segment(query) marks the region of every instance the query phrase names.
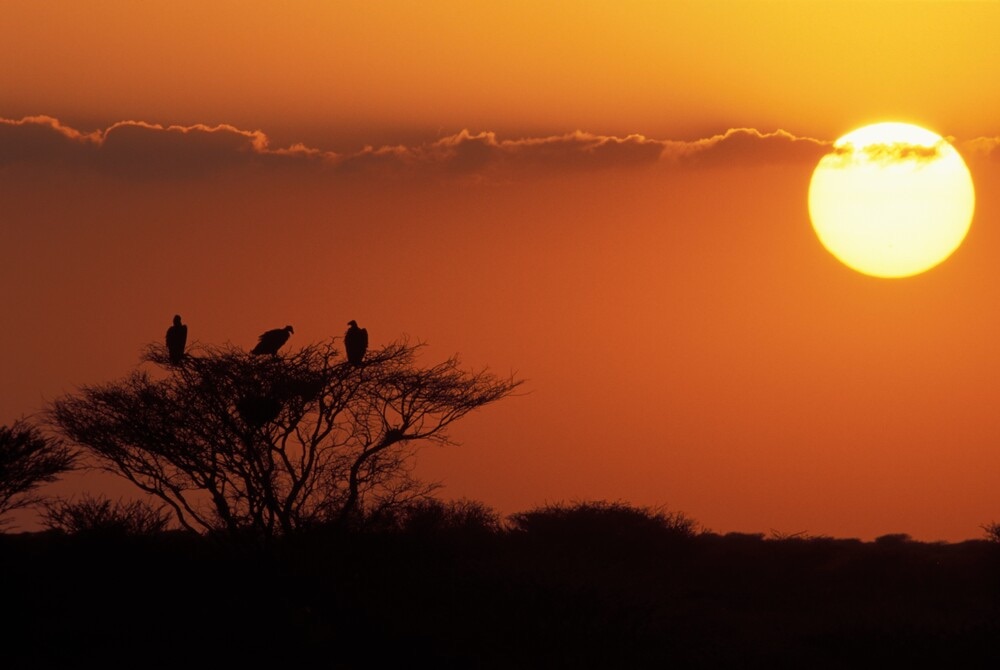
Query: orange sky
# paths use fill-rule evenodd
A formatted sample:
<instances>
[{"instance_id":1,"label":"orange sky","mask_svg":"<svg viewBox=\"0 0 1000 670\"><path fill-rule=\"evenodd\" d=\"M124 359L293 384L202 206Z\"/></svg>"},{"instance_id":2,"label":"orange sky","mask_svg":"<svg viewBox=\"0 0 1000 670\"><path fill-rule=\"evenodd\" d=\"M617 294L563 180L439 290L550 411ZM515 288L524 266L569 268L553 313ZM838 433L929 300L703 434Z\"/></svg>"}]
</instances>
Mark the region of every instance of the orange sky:
<instances>
[{"instance_id":1,"label":"orange sky","mask_svg":"<svg viewBox=\"0 0 1000 670\"><path fill-rule=\"evenodd\" d=\"M830 137L877 116L919 120L958 137L993 133L994 111L1000 104L1000 45L994 36L1000 9L995 2L817 1L674 0L670 2L506 1L502 2L323 0L276 3L258 0L200 2L136 3L125 0L84 0L74 3L5 1L0 33L0 82L7 117L46 113L89 129L127 118L163 123L231 123L247 129L263 128L287 143L303 141L382 143L466 128L517 134L574 130L693 139L731 126L780 127L801 134Z\"/></svg>"},{"instance_id":2,"label":"orange sky","mask_svg":"<svg viewBox=\"0 0 1000 670\"><path fill-rule=\"evenodd\" d=\"M170 3L159 6L98 2L5 4L0 33L0 71L0 277L8 326L0 336L0 421L8 422L80 384L104 382L130 371L144 343L160 340L174 312L183 314L196 341L252 345L261 330L294 323L295 343L340 335L351 317L368 327L375 345L405 334L427 341L432 359L458 352L469 363L525 376L529 393L486 408L457 427L458 448L423 452L421 470L445 483L444 496L477 498L507 513L559 500L606 498L681 509L715 531L794 532L868 538L899 531L927 540L973 538L1000 513L997 392L1000 281L996 141L1000 57L993 35L1000 3L923 2L471 3ZM952 138L971 168L979 200L970 236L954 256L927 274L903 280L877 280L844 268L820 246L809 225L805 198L812 169L830 141L864 122L887 119L914 121Z\"/></svg>"}]
</instances>

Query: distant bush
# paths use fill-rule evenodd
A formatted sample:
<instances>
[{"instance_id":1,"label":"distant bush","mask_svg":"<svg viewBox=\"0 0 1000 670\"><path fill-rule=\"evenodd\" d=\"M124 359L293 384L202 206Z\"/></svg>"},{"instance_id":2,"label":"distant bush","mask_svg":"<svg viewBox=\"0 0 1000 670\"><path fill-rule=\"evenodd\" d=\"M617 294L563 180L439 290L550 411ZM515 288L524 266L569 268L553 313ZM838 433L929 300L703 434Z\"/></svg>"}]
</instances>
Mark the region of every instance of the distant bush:
<instances>
[{"instance_id":1,"label":"distant bush","mask_svg":"<svg viewBox=\"0 0 1000 670\"><path fill-rule=\"evenodd\" d=\"M662 508L636 507L622 502L588 501L569 505L555 504L508 516L508 527L513 531L539 536L582 536L599 537L605 540L652 537L692 538L698 531L696 522L680 512L671 512Z\"/></svg>"},{"instance_id":2,"label":"distant bush","mask_svg":"<svg viewBox=\"0 0 1000 670\"><path fill-rule=\"evenodd\" d=\"M992 542L1000 543L1000 523L996 522L991 522L980 527L984 530L986 539Z\"/></svg>"},{"instance_id":3,"label":"distant bush","mask_svg":"<svg viewBox=\"0 0 1000 670\"><path fill-rule=\"evenodd\" d=\"M778 541L799 540L809 540L813 537L806 531L802 531L790 532L771 529L769 536L770 539Z\"/></svg>"},{"instance_id":4,"label":"distant bush","mask_svg":"<svg viewBox=\"0 0 1000 670\"><path fill-rule=\"evenodd\" d=\"M875 538L875 543L882 545L896 545L908 543L913 541L911 535L904 533L896 533L892 534L885 534Z\"/></svg>"},{"instance_id":5,"label":"distant bush","mask_svg":"<svg viewBox=\"0 0 1000 670\"><path fill-rule=\"evenodd\" d=\"M481 502L468 500L442 501L435 499L424 499L404 505L393 506L372 514L366 521L365 525L369 530L399 532L411 534L469 533L498 533L502 526L499 514Z\"/></svg>"},{"instance_id":6,"label":"distant bush","mask_svg":"<svg viewBox=\"0 0 1000 670\"><path fill-rule=\"evenodd\" d=\"M46 528L71 534L90 533L125 535L151 535L166 530L171 520L171 515L162 505L156 506L142 500L124 501L113 501L103 496L96 497L85 495L78 500L59 500L46 502L42 505L41 520Z\"/></svg>"},{"instance_id":7,"label":"distant bush","mask_svg":"<svg viewBox=\"0 0 1000 670\"><path fill-rule=\"evenodd\" d=\"M764 533L729 532L728 532L721 536L721 538L729 542L740 543L757 543L763 541L765 537ZM772 530L771 539L779 539L773 534L776 532Z\"/></svg>"}]
</instances>

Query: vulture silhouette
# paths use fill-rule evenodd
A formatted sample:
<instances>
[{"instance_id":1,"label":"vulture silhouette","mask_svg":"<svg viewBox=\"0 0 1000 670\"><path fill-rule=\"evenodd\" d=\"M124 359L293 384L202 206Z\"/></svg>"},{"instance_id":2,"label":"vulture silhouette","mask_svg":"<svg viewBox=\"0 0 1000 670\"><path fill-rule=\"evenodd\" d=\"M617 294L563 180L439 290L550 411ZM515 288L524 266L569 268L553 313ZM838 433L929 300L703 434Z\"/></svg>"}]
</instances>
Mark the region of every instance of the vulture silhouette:
<instances>
[{"instance_id":1,"label":"vulture silhouette","mask_svg":"<svg viewBox=\"0 0 1000 670\"><path fill-rule=\"evenodd\" d=\"M258 343L251 352L253 355L264 355L269 354L276 357L278 351L288 340L290 336L294 331L291 325L287 325L283 328L270 330L260 335Z\"/></svg>"},{"instance_id":2,"label":"vulture silhouette","mask_svg":"<svg viewBox=\"0 0 1000 670\"><path fill-rule=\"evenodd\" d=\"M344 336L344 343L348 361L355 366L360 366L367 350L368 344L368 334L366 328L359 328L355 319L348 322L349 327Z\"/></svg>"},{"instance_id":3,"label":"vulture silhouette","mask_svg":"<svg viewBox=\"0 0 1000 670\"><path fill-rule=\"evenodd\" d=\"M173 325L168 328L165 339L169 355L169 359L172 364L179 364L183 358L185 350L188 329L187 325L182 324L180 315L173 316Z\"/></svg>"}]
</instances>

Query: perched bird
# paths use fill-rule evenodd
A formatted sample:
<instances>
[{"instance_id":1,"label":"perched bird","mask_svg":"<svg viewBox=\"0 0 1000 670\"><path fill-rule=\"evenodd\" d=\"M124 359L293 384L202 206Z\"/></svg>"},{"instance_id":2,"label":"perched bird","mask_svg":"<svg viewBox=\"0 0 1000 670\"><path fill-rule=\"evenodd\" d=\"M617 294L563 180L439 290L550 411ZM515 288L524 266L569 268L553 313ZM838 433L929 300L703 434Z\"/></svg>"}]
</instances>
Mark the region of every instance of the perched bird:
<instances>
[{"instance_id":1,"label":"perched bird","mask_svg":"<svg viewBox=\"0 0 1000 670\"><path fill-rule=\"evenodd\" d=\"M179 364L183 358L186 344L188 328L187 325L181 323L181 316L176 314L173 318L173 325L167 329L165 338L171 364Z\"/></svg>"},{"instance_id":2,"label":"perched bird","mask_svg":"<svg viewBox=\"0 0 1000 670\"><path fill-rule=\"evenodd\" d=\"M283 328L270 330L260 335L258 343L251 352L253 355L260 355L269 354L276 357L278 351L288 340L290 336L294 331L291 325L287 325Z\"/></svg>"},{"instance_id":3,"label":"perched bird","mask_svg":"<svg viewBox=\"0 0 1000 670\"><path fill-rule=\"evenodd\" d=\"M359 328L355 319L348 322L349 327L344 336L344 343L348 361L355 366L360 366L367 350L368 344L368 334L366 328Z\"/></svg>"}]
</instances>

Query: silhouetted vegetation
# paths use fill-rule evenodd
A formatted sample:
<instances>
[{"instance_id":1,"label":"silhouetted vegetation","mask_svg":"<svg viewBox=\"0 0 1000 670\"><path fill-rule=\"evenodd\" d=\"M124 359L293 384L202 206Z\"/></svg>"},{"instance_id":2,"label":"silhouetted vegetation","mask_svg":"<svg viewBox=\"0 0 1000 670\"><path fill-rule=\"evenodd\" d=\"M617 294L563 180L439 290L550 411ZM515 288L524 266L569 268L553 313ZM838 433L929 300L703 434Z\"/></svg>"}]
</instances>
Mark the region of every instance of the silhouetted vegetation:
<instances>
[{"instance_id":1,"label":"silhouetted vegetation","mask_svg":"<svg viewBox=\"0 0 1000 670\"><path fill-rule=\"evenodd\" d=\"M465 500L443 502L433 498L427 498L410 502L403 505L381 508L366 516L361 525L368 532L385 532L409 534L435 534L482 535L500 533L504 523L496 512L480 502Z\"/></svg>"},{"instance_id":2,"label":"silhouetted vegetation","mask_svg":"<svg viewBox=\"0 0 1000 670\"><path fill-rule=\"evenodd\" d=\"M4 591L4 608L13 615L5 630L5 668L77 666L100 662L101 667L279 664L284 667L321 659L325 668L428 666L440 668L695 668L994 667L1000 659L1000 545L983 539L947 545L896 537L871 542L820 537L767 538L762 534L717 534L701 530L684 514L601 501L547 506L501 519L479 502L426 500L374 511L355 525L310 528L261 543L220 543L199 533L96 534L85 532L0 535L0 574L17 576Z\"/></svg>"},{"instance_id":3,"label":"silhouetted vegetation","mask_svg":"<svg viewBox=\"0 0 1000 670\"><path fill-rule=\"evenodd\" d=\"M9 475L7 504L39 504L45 532L0 535L0 575L6 575L4 667L223 667L320 663L331 668L430 666L441 668L826 668L922 665L994 667L1000 658L1000 523L985 524L986 539L953 544L919 542L899 532L867 542L784 532L716 535L682 512L601 500L547 505L503 517L477 500L441 501L430 496L436 487L412 477L412 459L421 443L448 444L448 426L477 408L513 394L521 381L462 370L456 357L425 368L416 363L419 346L397 341L376 350L345 348L346 360L332 341L283 352L291 327L249 353L231 346L189 350L150 344L137 371L110 384L86 387L53 403L47 417L64 438L84 448L92 466L125 477L156 502L115 500L101 496L45 501L29 492L74 463L75 451L23 424L0 433L7 454L47 454L18 479Z\"/></svg>"},{"instance_id":4,"label":"silhouetted vegetation","mask_svg":"<svg viewBox=\"0 0 1000 670\"><path fill-rule=\"evenodd\" d=\"M41 485L52 482L60 475L73 469L77 460L77 453L58 439L45 436L40 429L22 418L9 426L0 426L0 528L5 524L4 515L13 510L36 505L42 498L35 493Z\"/></svg>"},{"instance_id":5,"label":"silhouetted vegetation","mask_svg":"<svg viewBox=\"0 0 1000 670\"><path fill-rule=\"evenodd\" d=\"M139 369L122 380L87 388L53 402L48 415L55 429L88 452L95 467L120 475L168 506L182 528L194 531L273 537L324 524L347 524L428 496L436 485L421 482L411 475L416 448L427 443L449 444L447 428L470 412L512 394L521 382L512 377L500 378L485 371L465 372L455 357L425 368L416 363L420 347L401 340L366 353L361 368L342 359L334 342L307 345L292 353L278 355L277 350L287 339L290 328L267 332L251 354L234 347L211 347L189 354L176 364L162 346L150 345L143 360L155 369Z\"/></svg>"},{"instance_id":6,"label":"silhouetted vegetation","mask_svg":"<svg viewBox=\"0 0 1000 670\"><path fill-rule=\"evenodd\" d=\"M46 528L67 533L119 534L126 535L148 535L161 532L167 529L170 523L171 515L165 506L152 504L144 500L112 500L106 497L84 494L78 499L63 500L59 499L47 500L40 503L42 525Z\"/></svg>"},{"instance_id":7,"label":"silhouetted vegetation","mask_svg":"<svg viewBox=\"0 0 1000 670\"><path fill-rule=\"evenodd\" d=\"M620 538L666 536L677 538L690 538L697 532L697 523L680 512L671 512L661 508L639 508L624 502L587 501L569 505L563 504L548 505L532 510L513 514L509 519L513 529L538 535L556 535L551 539L557 539L560 534L579 537L598 535L605 539L610 536L616 536Z\"/></svg>"}]
</instances>

